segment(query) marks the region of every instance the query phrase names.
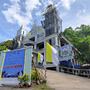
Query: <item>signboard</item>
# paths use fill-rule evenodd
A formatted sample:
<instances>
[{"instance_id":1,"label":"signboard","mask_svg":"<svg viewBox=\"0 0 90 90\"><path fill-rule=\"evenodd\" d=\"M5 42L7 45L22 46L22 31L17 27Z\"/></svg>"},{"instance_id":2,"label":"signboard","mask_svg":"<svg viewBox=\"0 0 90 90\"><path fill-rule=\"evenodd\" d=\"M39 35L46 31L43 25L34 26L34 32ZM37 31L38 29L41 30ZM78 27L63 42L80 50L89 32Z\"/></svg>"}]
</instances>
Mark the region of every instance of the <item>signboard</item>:
<instances>
[{"instance_id":1,"label":"signboard","mask_svg":"<svg viewBox=\"0 0 90 90\"><path fill-rule=\"evenodd\" d=\"M0 55L0 77L3 78L17 78L18 76L22 76L24 74L30 75L29 76L31 79L31 71L32 63L31 65L32 61L32 48L28 48L26 49L22 49L6 52L2 52Z\"/></svg>"},{"instance_id":2,"label":"signboard","mask_svg":"<svg viewBox=\"0 0 90 90\"><path fill-rule=\"evenodd\" d=\"M24 64L24 60L25 50L23 49L21 50L16 51L6 52L6 54L3 66L2 72L2 76L3 78L12 77L18 77L19 75L23 75Z\"/></svg>"},{"instance_id":3,"label":"signboard","mask_svg":"<svg viewBox=\"0 0 90 90\"><path fill-rule=\"evenodd\" d=\"M60 61L66 60L70 60L73 59L73 54L74 56L72 48L70 45L65 45L63 46L62 46L60 50L61 52Z\"/></svg>"}]
</instances>

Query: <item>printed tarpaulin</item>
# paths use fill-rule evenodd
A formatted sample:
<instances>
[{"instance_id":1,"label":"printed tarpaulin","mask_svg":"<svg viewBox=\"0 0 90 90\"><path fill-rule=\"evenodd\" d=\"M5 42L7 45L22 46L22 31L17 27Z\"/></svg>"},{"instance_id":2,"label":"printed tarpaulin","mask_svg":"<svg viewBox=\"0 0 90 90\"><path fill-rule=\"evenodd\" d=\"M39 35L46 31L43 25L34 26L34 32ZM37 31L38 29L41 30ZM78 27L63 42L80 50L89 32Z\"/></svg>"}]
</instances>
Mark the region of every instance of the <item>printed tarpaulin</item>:
<instances>
[{"instance_id":1,"label":"printed tarpaulin","mask_svg":"<svg viewBox=\"0 0 90 90\"><path fill-rule=\"evenodd\" d=\"M52 46L48 43L46 43L46 63L51 63L55 65L56 67L59 63L58 56L58 51Z\"/></svg>"},{"instance_id":2,"label":"printed tarpaulin","mask_svg":"<svg viewBox=\"0 0 90 90\"><path fill-rule=\"evenodd\" d=\"M5 78L10 78L14 77L12 78L20 76L24 74L30 75L29 76L31 79L31 71L32 63L31 65L32 61L32 48L28 48L26 49L22 49L6 52L1 52L0 57L0 77Z\"/></svg>"},{"instance_id":3,"label":"printed tarpaulin","mask_svg":"<svg viewBox=\"0 0 90 90\"><path fill-rule=\"evenodd\" d=\"M42 54L38 52L38 63L43 63L43 55Z\"/></svg>"},{"instance_id":4,"label":"printed tarpaulin","mask_svg":"<svg viewBox=\"0 0 90 90\"><path fill-rule=\"evenodd\" d=\"M73 59L74 54L71 46L69 45L65 45L61 47L60 50L61 52L60 61L69 60Z\"/></svg>"},{"instance_id":5,"label":"printed tarpaulin","mask_svg":"<svg viewBox=\"0 0 90 90\"><path fill-rule=\"evenodd\" d=\"M46 62L48 63L52 63L52 49L50 44L48 43L46 43Z\"/></svg>"},{"instance_id":6,"label":"printed tarpaulin","mask_svg":"<svg viewBox=\"0 0 90 90\"><path fill-rule=\"evenodd\" d=\"M2 71L2 76L3 78L12 77L18 77L19 75L23 75L24 63L25 50L23 48L22 50L18 50L14 51L6 52L5 58Z\"/></svg>"}]
</instances>

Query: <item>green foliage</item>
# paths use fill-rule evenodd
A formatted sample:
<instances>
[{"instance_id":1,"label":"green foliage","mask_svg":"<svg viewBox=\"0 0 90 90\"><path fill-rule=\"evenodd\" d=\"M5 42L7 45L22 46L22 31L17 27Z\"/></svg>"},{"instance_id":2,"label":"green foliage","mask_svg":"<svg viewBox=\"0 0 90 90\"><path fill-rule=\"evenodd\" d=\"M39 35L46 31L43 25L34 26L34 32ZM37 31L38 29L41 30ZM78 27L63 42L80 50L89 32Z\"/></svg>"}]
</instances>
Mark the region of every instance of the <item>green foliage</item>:
<instances>
[{"instance_id":1,"label":"green foliage","mask_svg":"<svg viewBox=\"0 0 90 90\"><path fill-rule=\"evenodd\" d=\"M13 41L11 40L9 40L0 45L0 51L7 50L8 49L12 49L13 45Z\"/></svg>"},{"instance_id":2,"label":"green foliage","mask_svg":"<svg viewBox=\"0 0 90 90\"><path fill-rule=\"evenodd\" d=\"M77 55L78 57L79 62L84 63L90 63L90 26L88 25L81 25L80 27L76 27L74 30L72 27L66 28L64 32L63 33L64 36L78 49L81 53L81 55Z\"/></svg>"},{"instance_id":3,"label":"green foliage","mask_svg":"<svg viewBox=\"0 0 90 90\"><path fill-rule=\"evenodd\" d=\"M78 36L77 38L77 33L74 29L73 31L73 28L69 27L68 29L67 27L63 33L66 38L76 46L77 46L78 42L80 38Z\"/></svg>"},{"instance_id":4,"label":"green foliage","mask_svg":"<svg viewBox=\"0 0 90 90\"><path fill-rule=\"evenodd\" d=\"M13 45L12 40L9 40L5 42L4 45L9 49L11 49Z\"/></svg>"},{"instance_id":5,"label":"green foliage","mask_svg":"<svg viewBox=\"0 0 90 90\"><path fill-rule=\"evenodd\" d=\"M39 76L38 71L39 70L36 71L33 67L31 75L31 80L34 81L38 80L39 78L38 74Z\"/></svg>"},{"instance_id":6,"label":"green foliage","mask_svg":"<svg viewBox=\"0 0 90 90\"><path fill-rule=\"evenodd\" d=\"M90 63L90 36L87 36L87 37L83 38L83 40L79 43L78 48L82 54L82 57L84 58L82 59L84 63ZM83 59L84 59L84 60Z\"/></svg>"},{"instance_id":7,"label":"green foliage","mask_svg":"<svg viewBox=\"0 0 90 90\"><path fill-rule=\"evenodd\" d=\"M79 27L80 31L78 32L78 36L83 38L89 36L90 34L90 26L88 25L82 25Z\"/></svg>"},{"instance_id":8,"label":"green foliage","mask_svg":"<svg viewBox=\"0 0 90 90\"><path fill-rule=\"evenodd\" d=\"M41 85L34 86L32 90L56 90L52 88L51 88L46 84L39 84Z\"/></svg>"},{"instance_id":9,"label":"green foliage","mask_svg":"<svg viewBox=\"0 0 90 90\"><path fill-rule=\"evenodd\" d=\"M28 83L29 79L30 80L28 75L26 74L22 75L24 76L19 76L18 79L22 85L23 84Z\"/></svg>"},{"instance_id":10,"label":"green foliage","mask_svg":"<svg viewBox=\"0 0 90 90\"><path fill-rule=\"evenodd\" d=\"M7 50L7 47L3 45L0 46L0 51Z\"/></svg>"}]
</instances>

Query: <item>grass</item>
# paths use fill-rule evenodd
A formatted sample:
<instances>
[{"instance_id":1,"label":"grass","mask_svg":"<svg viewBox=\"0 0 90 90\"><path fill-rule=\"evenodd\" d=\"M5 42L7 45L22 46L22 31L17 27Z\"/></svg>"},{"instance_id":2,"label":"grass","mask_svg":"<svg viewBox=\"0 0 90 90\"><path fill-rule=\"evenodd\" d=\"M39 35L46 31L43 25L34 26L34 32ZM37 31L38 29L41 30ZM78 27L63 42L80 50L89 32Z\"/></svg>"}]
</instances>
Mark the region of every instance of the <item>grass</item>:
<instances>
[{"instance_id":1,"label":"grass","mask_svg":"<svg viewBox=\"0 0 90 90\"><path fill-rule=\"evenodd\" d=\"M23 88L11 87L5 86L7 87L1 87L0 90L56 90L51 88L46 84L41 84L39 85L33 85L32 87L28 88Z\"/></svg>"},{"instance_id":2,"label":"grass","mask_svg":"<svg viewBox=\"0 0 90 90\"><path fill-rule=\"evenodd\" d=\"M56 90L51 88L46 84L40 84L42 85L38 85L32 88L34 89L31 90Z\"/></svg>"}]
</instances>

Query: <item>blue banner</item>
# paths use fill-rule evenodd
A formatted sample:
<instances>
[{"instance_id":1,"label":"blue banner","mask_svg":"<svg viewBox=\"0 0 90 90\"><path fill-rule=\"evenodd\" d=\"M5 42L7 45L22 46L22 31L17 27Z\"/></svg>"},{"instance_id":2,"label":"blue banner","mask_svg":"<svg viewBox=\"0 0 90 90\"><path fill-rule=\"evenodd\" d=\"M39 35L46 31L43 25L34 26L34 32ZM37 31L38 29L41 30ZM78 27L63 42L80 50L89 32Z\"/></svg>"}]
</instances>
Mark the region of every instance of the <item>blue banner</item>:
<instances>
[{"instance_id":1,"label":"blue banner","mask_svg":"<svg viewBox=\"0 0 90 90\"><path fill-rule=\"evenodd\" d=\"M61 53L60 60L61 61L67 60L66 61L73 59L74 55L74 53L71 46L67 44L67 45L62 46L60 49Z\"/></svg>"},{"instance_id":2,"label":"blue banner","mask_svg":"<svg viewBox=\"0 0 90 90\"><path fill-rule=\"evenodd\" d=\"M18 50L6 52L6 54L3 66L2 73L2 78L6 78L17 77L21 75L23 75L24 69L24 65L25 53L25 49L20 49L22 50Z\"/></svg>"}]
</instances>

